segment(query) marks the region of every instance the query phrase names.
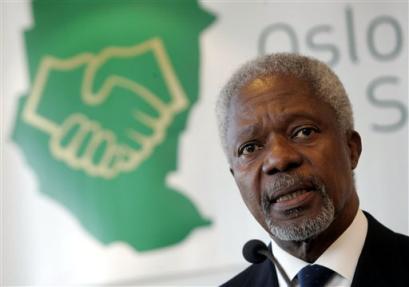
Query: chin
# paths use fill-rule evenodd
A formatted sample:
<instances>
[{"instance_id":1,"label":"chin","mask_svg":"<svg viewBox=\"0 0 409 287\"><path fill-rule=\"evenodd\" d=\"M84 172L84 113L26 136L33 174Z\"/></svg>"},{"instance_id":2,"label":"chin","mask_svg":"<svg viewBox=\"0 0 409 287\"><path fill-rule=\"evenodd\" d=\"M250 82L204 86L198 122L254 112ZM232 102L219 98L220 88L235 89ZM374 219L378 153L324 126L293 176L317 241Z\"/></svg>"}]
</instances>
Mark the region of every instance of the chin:
<instances>
[{"instance_id":1,"label":"chin","mask_svg":"<svg viewBox=\"0 0 409 287\"><path fill-rule=\"evenodd\" d=\"M311 215L307 215L301 210L296 209L289 212L289 223L279 223L272 220L270 216L265 216L265 224L269 233L274 237L284 241L302 241L314 238L328 228L334 220L335 216L335 211L334 206L328 197L328 200L324 200L324 204L318 214Z\"/></svg>"}]
</instances>

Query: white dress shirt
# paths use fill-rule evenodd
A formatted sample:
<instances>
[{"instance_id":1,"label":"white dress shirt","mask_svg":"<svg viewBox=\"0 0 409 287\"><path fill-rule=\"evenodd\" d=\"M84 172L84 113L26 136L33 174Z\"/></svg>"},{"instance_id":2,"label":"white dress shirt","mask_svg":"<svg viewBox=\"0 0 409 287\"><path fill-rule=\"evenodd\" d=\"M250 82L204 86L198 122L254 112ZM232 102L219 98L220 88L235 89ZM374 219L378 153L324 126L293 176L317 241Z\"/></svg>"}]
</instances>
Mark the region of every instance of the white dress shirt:
<instances>
[{"instance_id":1,"label":"white dress shirt","mask_svg":"<svg viewBox=\"0 0 409 287\"><path fill-rule=\"evenodd\" d=\"M324 266L333 270L335 274L325 286L350 287L360 254L362 250L367 233L368 223L366 218L362 211L359 209L352 223L341 235L336 241L331 244L328 248L314 263ZM299 271L309 263L302 260L288 253L280 247L272 239L272 248L274 255L282 266L290 279L295 284L292 286L300 286L295 277ZM280 287L286 286L286 282L276 268L276 270Z\"/></svg>"}]
</instances>

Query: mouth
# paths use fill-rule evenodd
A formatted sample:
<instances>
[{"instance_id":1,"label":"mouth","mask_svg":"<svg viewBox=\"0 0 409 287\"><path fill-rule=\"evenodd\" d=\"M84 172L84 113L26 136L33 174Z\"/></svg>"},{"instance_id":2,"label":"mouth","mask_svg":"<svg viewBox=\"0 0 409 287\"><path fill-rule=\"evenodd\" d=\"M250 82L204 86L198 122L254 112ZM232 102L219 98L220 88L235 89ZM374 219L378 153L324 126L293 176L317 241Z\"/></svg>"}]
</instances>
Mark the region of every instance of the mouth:
<instances>
[{"instance_id":1,"label":"mouth","mask_svg":"<svg viewBox=\"0 0 409 287\"><path fill-rule=\"evenodd\" d=\"M283 216L288 219L285 215L292 211L296 210L300 211L305 210L309 210L315 206L319 205L322 197L321 193L324 187L320 180L318 178L311 176L303 176L303 177L295 175L293 176L284 174L265 184L266 189L263 193L262 202L262 206L263 212L269 216L273 213L277 216Z\"/></svg>"},{"instance_id":2,"label":"mouth","mask_svg":"<svg viewBox=\"0 0 409 287\"><path fill-rule=\"evenodd\" d=\"M301 207L312 202L317 194L316 190L312 187L307 187L303 186L305 187L300 187L289 190L283 191L271 198L270 202L271 206L276 210L288 210Z\"/></svg>"},{"instance_id":3,"label":"mouth","mask_svg":"<svg viewBox=\"0 0 409 287\"><path fill-rule=\"evenodd\" d=\"M302 190L298 190L282 195L280 195L276 197L272 200L272 203L278 203L283 202L290 201L297 198L298 197L305 194L306 193L311 192L311 190L303 189Z\"/></svg>"}]
</instances>

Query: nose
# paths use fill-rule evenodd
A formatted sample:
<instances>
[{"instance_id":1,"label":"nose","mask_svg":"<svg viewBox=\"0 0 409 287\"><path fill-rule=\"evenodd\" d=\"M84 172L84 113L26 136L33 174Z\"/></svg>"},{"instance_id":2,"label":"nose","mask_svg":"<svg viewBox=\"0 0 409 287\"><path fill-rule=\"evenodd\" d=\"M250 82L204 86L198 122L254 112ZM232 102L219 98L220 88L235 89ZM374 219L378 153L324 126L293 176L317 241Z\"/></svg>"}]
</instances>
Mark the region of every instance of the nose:
<instances>
[{"instance_id":1,"label":"nose","mask_svg":"<svg viewBox=\"0 0 409 287\"><path fill-rule=\"evenodd\" d=\"M289 171L298 167L302 164L303 158L299 151L294 147L285 139L275 139L269 148L269 149L263 163L262 169L264 173L271 175L281 172L285 172Z\"/></svg>"}]
</instances>

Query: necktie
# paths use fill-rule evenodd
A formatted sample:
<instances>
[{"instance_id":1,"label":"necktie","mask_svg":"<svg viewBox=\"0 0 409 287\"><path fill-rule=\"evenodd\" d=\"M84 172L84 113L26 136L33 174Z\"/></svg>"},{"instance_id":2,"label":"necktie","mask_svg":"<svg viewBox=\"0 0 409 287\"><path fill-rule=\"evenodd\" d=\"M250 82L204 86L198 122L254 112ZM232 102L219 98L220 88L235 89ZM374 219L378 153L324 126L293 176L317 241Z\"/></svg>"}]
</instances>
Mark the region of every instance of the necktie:
<instances>
[{"instance_id":1,"label":"necktie","mask_svg":"<svg viewBox=\"0 0 409 287\"><path fill-rule=\"evenodd\" d=\"M315 264L313 265L309 265L300 270L297 276L301 287L323 287L324 285L330 278L334 273L334 271L325 267L320 265Z\"/></svg>"}]
</instances>

